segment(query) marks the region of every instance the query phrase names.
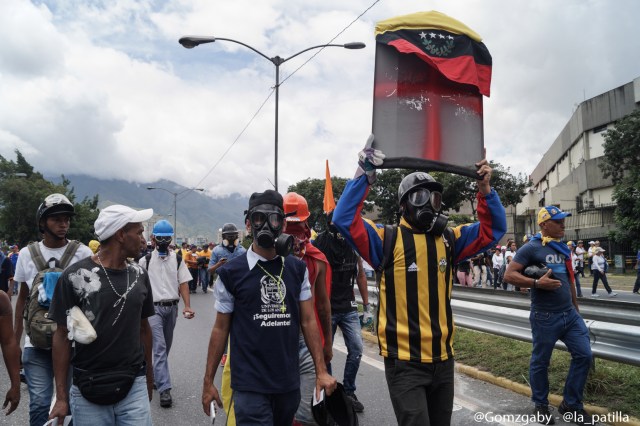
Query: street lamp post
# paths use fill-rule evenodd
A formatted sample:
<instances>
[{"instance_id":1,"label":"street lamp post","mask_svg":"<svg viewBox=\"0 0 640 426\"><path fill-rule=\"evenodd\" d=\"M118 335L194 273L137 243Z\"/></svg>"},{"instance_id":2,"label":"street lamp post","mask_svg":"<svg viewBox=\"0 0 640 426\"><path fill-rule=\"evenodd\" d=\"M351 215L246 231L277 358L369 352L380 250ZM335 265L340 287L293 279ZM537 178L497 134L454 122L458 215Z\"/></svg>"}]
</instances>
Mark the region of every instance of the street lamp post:
<instances>
[{"instance_id":1,"label":"street lamp post","mask_svg":"<svg viewBox=\"0 0 640 426\"><path fill-rule=\"evenodd\" d=\"M279 69L280 65L301 54L310 50L328 47L341 47L347 49L363 49L366 45L361 42L354 42L343 44L325 44L309 47L298 52L287 58L283 58L279 56L270 57L253 47L247 44L237 40L227 38L199 36L186 36L179 39L179 43L184 47L190 49L202 44L211 43L220 40L232 42L246 47L269 61L275 65L275 168L274 174L275 178L274 186L276 191L278 190L278 140L279 98L280 76Z\"/></svg>"},{"instance_id":2,"label":"street lamp post","mask_svg":"<svg viewBox=\"0 0 640 426\"><path fill-rule=\"evenodd\" d=\"M188 188L183 190L179 192L174 192L162 187L147 187L146 190L161 190L172 194L174 198L173 203L174 211L173 215L174 223L174 234L177 242L177 196L189 191L200 191L200 192L204 191L204 188Z\"/></svg>"}]
</instances>

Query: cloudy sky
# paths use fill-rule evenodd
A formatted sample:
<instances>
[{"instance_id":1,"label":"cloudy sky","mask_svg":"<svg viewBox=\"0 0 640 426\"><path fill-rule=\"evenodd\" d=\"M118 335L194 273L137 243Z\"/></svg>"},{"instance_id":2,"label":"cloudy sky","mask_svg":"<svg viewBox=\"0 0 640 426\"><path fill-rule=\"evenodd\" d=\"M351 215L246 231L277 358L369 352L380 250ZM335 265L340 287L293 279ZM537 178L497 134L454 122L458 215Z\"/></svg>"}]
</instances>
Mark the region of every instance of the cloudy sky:
<instances>
[{"instance_id":1,"label":"cloudy sky","mask_svg":"<svg viewBox=\"0 0 640 426\"><path fill-rule=\"evenodd\" d=\"M177 44L182 35L207 35L236 39L251 45L269 56L287 57L307 47L329 42L340 33L333 43L366 42L366 50L325 49L289 78L280 88L280 128L279 189L284 192L287 186L307 177L324 178L324 160L329 158L332 175L352 177L358 153L371 130L375 41L373 32L376 21L419 11L437 10L462 21L481 35L493 58L491 97L485 99L484 127L487 156L518 172L530 173L571 116L577 103L640 77L640 38L637 30L640 2L633 0L538 0L534 1L488 0L479 1L349 0L238 0L232 1L210 0L1 0L0 9L0 154L11 159L18 148L38 170L47 174L86 174L101 178L115 178L144 183L164 177L188 187L203 186L212 197L238 192L244 195L271 187L274 171L274 95L269 98L274 82L274 64L241 46L221 41L188 50ZM281 65L281 79L285 79L311 57L309 53Z\"/></svg>"}]
</instances>

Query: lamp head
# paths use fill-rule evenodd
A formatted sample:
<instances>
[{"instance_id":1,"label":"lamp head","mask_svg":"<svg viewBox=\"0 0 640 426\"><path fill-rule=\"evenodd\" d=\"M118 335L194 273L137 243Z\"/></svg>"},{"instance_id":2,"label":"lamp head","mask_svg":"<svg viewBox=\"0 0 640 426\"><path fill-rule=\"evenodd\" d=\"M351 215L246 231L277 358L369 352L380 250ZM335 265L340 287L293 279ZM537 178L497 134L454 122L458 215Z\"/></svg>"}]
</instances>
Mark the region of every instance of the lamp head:
<instances>
[{"instance_id":1,"label":"lamp head","mask_svg":"<svg viewBox=\"0 0 640 426\"><path fill-rule=\"evenodd\" d=\"M345 43L343 46L344 48L349 49L362 49L366 47L365 43L359 42L351 42L349 43Z\"/></svg>"},{"instance_id":2,"label":"lamp head","mask_svg":"<svg viewBox=\"0 0 640 426\"><path fill-rule=\"evenodd\" d=\"M184 36L179 39L179 43L184 47L188 49L191 49L201 44L207 43L211 43L216 41L216 37L210 37L188 36Z\"/></svg>"}]
</instances>

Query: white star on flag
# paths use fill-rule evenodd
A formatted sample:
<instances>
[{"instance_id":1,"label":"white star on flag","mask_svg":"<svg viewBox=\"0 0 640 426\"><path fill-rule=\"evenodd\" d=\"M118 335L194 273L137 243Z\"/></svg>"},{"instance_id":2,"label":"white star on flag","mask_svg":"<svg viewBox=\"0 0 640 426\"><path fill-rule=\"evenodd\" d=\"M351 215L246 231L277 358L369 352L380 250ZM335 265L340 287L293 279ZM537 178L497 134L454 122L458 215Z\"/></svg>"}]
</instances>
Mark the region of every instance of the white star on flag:
<instances>
[{"instance_id":1,"label":"white star on flag","mask_svg":"<svg viewBox=\"0 0 640 426\"><path fill-rule=\"evenodd\" d=\"M436 36L436 34L432 32L433 33L429 33L430 38L435 38Z\"/></svg>"},{"instance_id":2,"label":"white star on flag","mask_svg":"<svg viewBox=\"0 0 640 426\"><path fill-rule=\"evenodd\" d=\"M445 36L441 34L440 34L437 36L441 39L445 39Z\"/></svg>"},{"instance_id":3,"label":"white star on flag","mask_svg":"<svg viewBox=\"0 0 640 426\"><path fill-rule=\"evenodd\" d=\"M426 33L422 32L418 35L420 35L421 39L425 39L427 35Z\"/></svg>"},{"instance_id":4,"label":"white star on flag","mask_svg":"<svg viewBox=\"0 0 640 426\"><path fill-rule=\"evenodd\" d=\"M454 39L455 38L450 35L448 35L447 38L451 40L452 40Z\"/></svg>"}]
</instances>

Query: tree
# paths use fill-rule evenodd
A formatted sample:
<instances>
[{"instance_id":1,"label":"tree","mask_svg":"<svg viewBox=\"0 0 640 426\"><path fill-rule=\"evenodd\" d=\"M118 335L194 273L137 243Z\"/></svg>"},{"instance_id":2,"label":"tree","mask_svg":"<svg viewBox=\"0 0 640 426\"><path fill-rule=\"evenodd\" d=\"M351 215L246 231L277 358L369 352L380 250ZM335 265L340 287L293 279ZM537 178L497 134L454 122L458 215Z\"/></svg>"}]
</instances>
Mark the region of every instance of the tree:
<instances>
[{"instance_id":1,"label":"tree","mask_svg":"<svg viewBox=\"0 0 640 426\"><path fill-rule=\"evenodd\" d=\"M616 226L613 236L616 241L628 241L635 247L640 247L640 166L640 109L637 109L617 122L614 127L605 133L604 155L600 166L604 178L611 177L614 185L613 198L617 205L614 215Z\"/></svg>"},{"instance_id":2,"label":"tree","mask_svg":"<svg viewBox=\"0 0 640 426\"><path fill-rule=\"evenodd\" d=\"M389 224L394 224L399 222L398 188L402 180L410 171L403 169L385 169L378 173L376 180L370 189L369 200L374 203L382 223Z\"/></svg>"},{"instance_id":3,"label":"tree","mask_svg":"<svg viewBox=\"0 0 640 426\"><path fill-rule=\"evenodd\" d=\"M10 242L15 242L22 246L41 238L36 223L36 212L39 206L46 196L52 193L63 193L75 204L76 214L69 234L70 238L78 239L85 243L93 238L93 225L98 214L97 206L98 200L97 195L90 199L86 199L81 202L75 202L74 188L69 188L69 181L63 178L63 182L58 186L45 179L41 173L36 172L20 152L16 150L16 161L8 160L0 155L0 232L4 239Z\"/></svg>"}]
</instances>

